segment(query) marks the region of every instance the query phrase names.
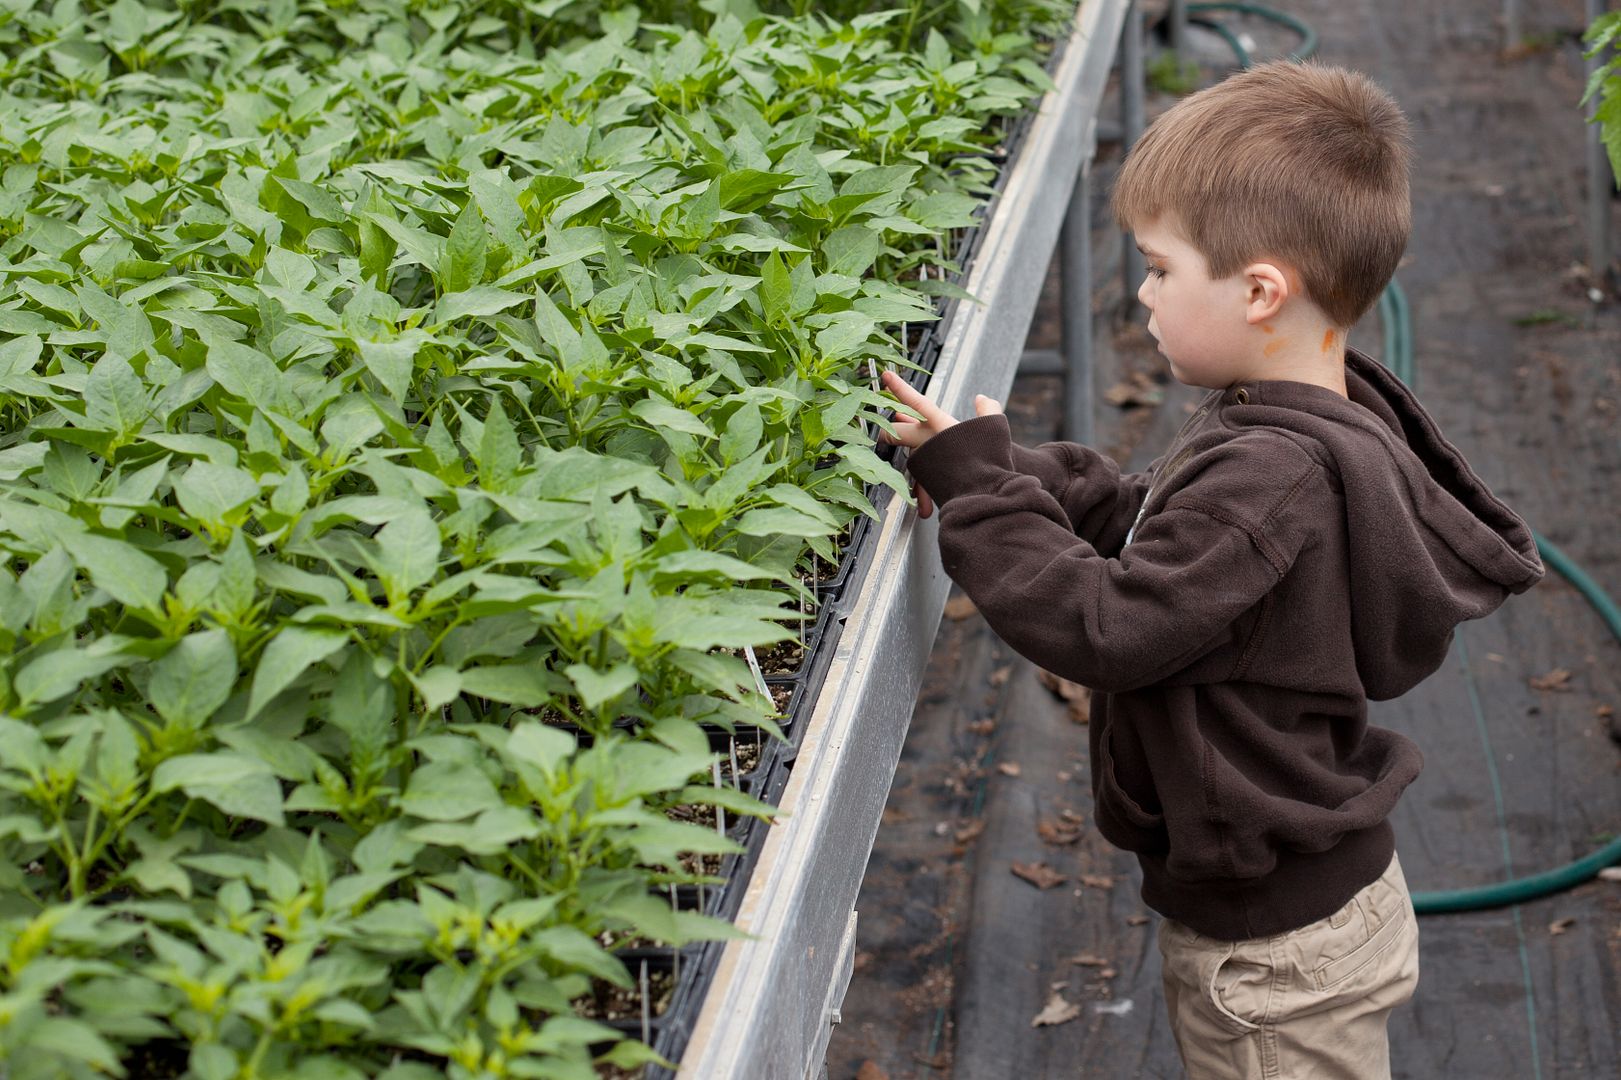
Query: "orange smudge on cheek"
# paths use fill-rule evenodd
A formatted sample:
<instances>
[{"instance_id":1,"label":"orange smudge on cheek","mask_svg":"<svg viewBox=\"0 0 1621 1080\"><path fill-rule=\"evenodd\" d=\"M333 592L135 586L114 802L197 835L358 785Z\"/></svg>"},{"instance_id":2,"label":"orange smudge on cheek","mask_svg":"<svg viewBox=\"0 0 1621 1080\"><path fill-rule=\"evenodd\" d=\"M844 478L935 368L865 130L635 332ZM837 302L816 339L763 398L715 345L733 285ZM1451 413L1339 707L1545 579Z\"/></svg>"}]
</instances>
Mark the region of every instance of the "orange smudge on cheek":
<instances>
[{"instance_id":1,"label":"orange smudge on cheek","mask_svg":"<svg viewBox=\"0 0 1621 1080\"><path fill-rule=\"evenodd\" d=\"M1275 327L1269 324L1262 324L1261 328L1265 333L1270 334L1275 333Z\"/></svg>"},{"instance_id":2,"label":"orange smudge on cheek","mask_svg":"<svg viewBox=\"0 0 1621 1080\"><path fill-rule=\"evenodd\" d=\"M1321 350L1326 353L1333 349L1336 341L1336 332L1331 328L1326 331L1322 344Z\"/></svg>"},{"instance_id":3,"label":"orange smudge on cheek","mask_svg":"<svg viewBox=\"0 0 1621 1080\"><path fill-rule=\"evenodd\" d=\"M1280 338L1270 342L1265 346L1263 351L1265 356L1270 357L1275 355L1288 345L1290 339Z\"/></svg>"}]
</instances>

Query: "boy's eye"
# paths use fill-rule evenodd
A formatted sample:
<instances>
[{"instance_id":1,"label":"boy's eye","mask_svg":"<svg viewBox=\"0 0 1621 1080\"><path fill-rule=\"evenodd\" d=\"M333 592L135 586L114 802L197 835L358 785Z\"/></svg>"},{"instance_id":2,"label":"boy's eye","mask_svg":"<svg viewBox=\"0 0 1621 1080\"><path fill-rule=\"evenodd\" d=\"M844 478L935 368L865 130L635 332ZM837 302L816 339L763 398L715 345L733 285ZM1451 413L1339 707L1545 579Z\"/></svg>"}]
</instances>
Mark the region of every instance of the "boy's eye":
<instances>
[{"instance_id":1,"label":"boy's eye","mask_svg":"<svg viewBox=\"0 0 1621 1080\"><path fill-rule=\"evenodd\" d=\"M1164 268L1152 266L1146 268L1149 275L1153 277L1159 278L1164 276L1166 272Z\"/></svg>"}]
</instances>

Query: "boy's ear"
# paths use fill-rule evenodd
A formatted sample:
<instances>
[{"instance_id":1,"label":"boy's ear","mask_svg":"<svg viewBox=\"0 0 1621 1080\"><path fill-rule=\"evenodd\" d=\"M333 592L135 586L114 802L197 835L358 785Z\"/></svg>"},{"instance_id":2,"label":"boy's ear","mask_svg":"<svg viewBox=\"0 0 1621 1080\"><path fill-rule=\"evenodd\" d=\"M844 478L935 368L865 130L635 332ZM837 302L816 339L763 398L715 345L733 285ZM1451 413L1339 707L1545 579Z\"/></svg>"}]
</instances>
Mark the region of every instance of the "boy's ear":
<instances>
[{"instance_id":1,"label":"boy's ear","mask_svg":"<svg viewBox=\"0 0 1621 1080\"><path fill-rule=\"evenodd\" d=\"M1267 262L1257 262L1246 267L1243 272L1245 292L1246 321L1253 326L1277 316L1286 301L1295 291L1293 287L1294 276L1276 264Z\"/></svg>"}]
</instances>

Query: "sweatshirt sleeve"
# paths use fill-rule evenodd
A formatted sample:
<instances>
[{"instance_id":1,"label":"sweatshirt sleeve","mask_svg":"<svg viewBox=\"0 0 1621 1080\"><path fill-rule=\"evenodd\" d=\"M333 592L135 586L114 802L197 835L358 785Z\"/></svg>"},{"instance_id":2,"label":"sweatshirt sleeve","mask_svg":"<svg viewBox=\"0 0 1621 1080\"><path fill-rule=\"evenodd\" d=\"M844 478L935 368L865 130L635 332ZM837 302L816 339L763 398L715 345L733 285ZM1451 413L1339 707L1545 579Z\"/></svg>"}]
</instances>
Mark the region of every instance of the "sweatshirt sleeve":
<instances>
[{"instance_id":1,"label":"sweatshirt sleeve","mask_svg":"<svg viewBox=\"0 0 1621 1080\"><path fill-rule=\"evenodd\" d=\"M1287 537L1289 516L1281 512L1305 477L1292 468L1251 470L1230 458L1202 483L1191 482L1139 527L1132 543L1112 559L1072 532L1064 508L1037 478L1015 469L1006 418L991 415L963 422L930 439L910 460L913 474L940 506L939 541L945 570L962 586L997 633L1016 650L1052 672L1106 693L1145 686L1187 666L1220 644L1236 619L1261 599L1285 574L1299 545ZM1222 509L1232 502L1222 497L1233 483L1259 485L1250 503L1265 531Z\"/></svg>"},{"instance_id":2,"label":"sweatshirt sleeve","mask_svg":"<svg viewBox=\"0 0 1621 1080\"><path fill-rule=\"evenodd\" d=\"M1060 505L1074 534L1093 544L1100 552L1113 553L1121 548L1152 483L1151 472L1123 474L1114 460L1082 444L1062 441L1045 443L1032 448L1010 442L1013 470L1035 478Z\"/></svg>"}]
</instances>

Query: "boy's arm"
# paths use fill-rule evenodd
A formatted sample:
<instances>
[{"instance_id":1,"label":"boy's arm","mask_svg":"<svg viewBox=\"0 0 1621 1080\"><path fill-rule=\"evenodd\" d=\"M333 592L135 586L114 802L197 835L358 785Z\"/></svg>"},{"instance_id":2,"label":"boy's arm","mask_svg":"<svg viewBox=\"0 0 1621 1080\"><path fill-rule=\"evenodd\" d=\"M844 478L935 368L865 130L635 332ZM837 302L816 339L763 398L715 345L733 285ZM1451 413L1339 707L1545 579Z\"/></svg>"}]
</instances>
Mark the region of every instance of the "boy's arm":
<instances>
[{"instance_id":1,"label":"boy's arm","mask_svg":"<svg viewBox=\"0 0 1621 1080\"><path fill-rule=\"evenodd\" d=\"M1122 476L1117 462L1079 443L1051 442L1032 448L1011 443L1013 469L1036 479L1062 508L1075 535L1087 540L1104 553L1113 554L1121 548L1149 491L1157 461L1147 471ZM892 372L884 372L883 383L903 405L918 412L917 418L898 413L894 419L896 436L880 435L881 440L916 447L933 435L957 422L939 409L927 397L912 388ZM1001 415L1001 404L980 394L974 402L976 416ZM925 485L913 484L921 517L931 516L933 503Z\"/></svg>"},{"instance_id":2,"label":"boy's arm","mask_svg":"<svg viewBox=\"0 0 1621 1080\"><path fill-rule=\"evenodd\" d=\"M1058 441L1031 447L1011 443L1012 467L1017 472L1032 477L1060 504L1075 535L1090 542L1102 554L1118 554L1152 483L1152 470L1122 475L1119 465L1112 459L1082 444Z\"/></svg>"},{"instance_id":3,"label":"boy's arm","mask_svg":"<svg viewBox=\"0 0 1621 1080\"><path fill-rule=\"evenodd\" d=\"M1310 526L1292 511L1315 463L1307 457L1278 459L1259 471L1237 449L1189 480L1160 512L1145 521L1118 558L1107 558L1072 532L1062 506L1036 479L1015 469L1006 418L986 415L943 430L914 451L909 468L941 507L939 540L945 569L965 590L999 635L1019 652L1055 673L1107 693L1147 685L1184 667L1228 641L1238 617L1258 602L1286 573Z\"/></svg>"}]
</instances>

